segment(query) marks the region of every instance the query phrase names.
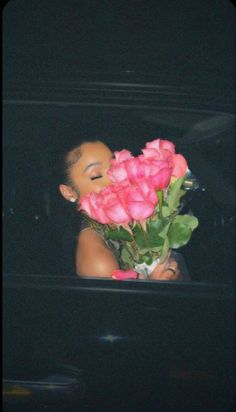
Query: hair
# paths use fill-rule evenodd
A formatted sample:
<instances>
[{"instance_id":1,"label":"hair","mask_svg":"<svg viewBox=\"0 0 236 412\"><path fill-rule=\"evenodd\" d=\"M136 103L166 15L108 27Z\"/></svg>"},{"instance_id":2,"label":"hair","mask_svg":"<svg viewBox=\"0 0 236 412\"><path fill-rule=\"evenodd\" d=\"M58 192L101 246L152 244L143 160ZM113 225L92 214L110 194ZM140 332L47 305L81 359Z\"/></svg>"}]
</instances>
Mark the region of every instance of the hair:
<instances>
[{"instance_id":1,"label":"hair","mask_svg":"<svg viewBox=\"0 0 236 412\"><path fill-rule=\"evenodd\" d=\"M74 184L73 183L70 178L70 170L73 165L80 159L81 155L81 147L83 144L90 143L94 143L99 141L99 140L95 138L93 139L88 139L80 141L74 142L75 143L71 142L67 145L68 146L63 148L63 150L59 152L58 157L56 164L56 177L58 185L63 184L72 186Z\"/></svg>"},{"instance_id":2,"label":"hair","mask_svg":"<svg viewBox=\"0 0 236 412\"><path fill-rule=\"evenodd\" d=\"M55 194L55 203L54 210L56 221L57 221L56 228L60 251L61 265L62 274L75 273L75 250L77 237L81 227L82 217L81 213L79 213L75 206L76 204L65 200L59 191L59 185L62 184L73 186L73 183L70 178L70 168L81 158L81 146L86 143L91 143L102 142L106 144L105 140L96 137L87 139L74 141L69 142L58 151L54 151L53 156L55 161L54 164L52 180L54 181L53 185Z\"/></svg>"}]
</instances>

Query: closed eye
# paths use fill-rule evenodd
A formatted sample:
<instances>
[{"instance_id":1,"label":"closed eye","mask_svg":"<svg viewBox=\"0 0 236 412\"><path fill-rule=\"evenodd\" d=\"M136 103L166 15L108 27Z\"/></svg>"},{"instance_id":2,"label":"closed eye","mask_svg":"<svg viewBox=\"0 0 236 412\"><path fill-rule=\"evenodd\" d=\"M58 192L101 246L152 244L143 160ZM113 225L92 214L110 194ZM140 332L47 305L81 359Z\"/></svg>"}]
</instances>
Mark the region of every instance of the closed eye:
<instances>
[{"instance_id":1,"label":"closed eye","mask_svg":"<svg viewBox=\"0 0 236 412\"><path fill-rule=\"evenodd\" d=\"M102 178L102 175L100 175L96 176L90 177L91 180L93 180L97 179Z\"/></svg>"}]
</instances>

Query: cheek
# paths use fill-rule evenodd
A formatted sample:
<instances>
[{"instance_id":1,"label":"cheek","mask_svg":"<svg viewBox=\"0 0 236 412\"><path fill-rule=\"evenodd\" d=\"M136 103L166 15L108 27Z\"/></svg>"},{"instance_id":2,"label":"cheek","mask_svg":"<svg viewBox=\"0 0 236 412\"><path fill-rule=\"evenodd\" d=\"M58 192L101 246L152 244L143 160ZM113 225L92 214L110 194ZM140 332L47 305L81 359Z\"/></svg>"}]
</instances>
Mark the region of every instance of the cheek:
<instances>
[{"instance_id":1,"label":"cheek","mask_svg":"<svg viewBox=\"0 0 236 412\"><path fill-rule=\"evenodd\" d=\"M100 180L95 180L97 181L92 181L88 184L86 189L87 191L87 193L92 192L98 193L102 190L104 186Z\"/></svg>"},{"instance_id":2,"label":"cheek","mask_svg":"<svg viewBox=\"0 0 236 412\"><path fill-rule=\"evenodd\" d=\"M88 184L80 183L81 184L77 186L79 190L80 194L80 196L83 196L89 193L90 192L91 192L90 186L89 182Z\"/></svg>"},{"instance_id":3,"label":"cheek","mask_svg":"<svg viewBox=\"0 0 236 412\"><path fill-rule=\"evenodd\" d=\"M87 185L83 187L83 193L86 194L93 192L98 193L106 187L109 183L110 182L107 182L102 179L100 180L101 179L94 181L90 181ZM82 191L81 194L82 196Z\"/></svg>"},{"instance_id":4,"label":"cheek","mask_svg":"<svg viewBox=\"0 0 236 412\"><path fill-rule=\"evenodd\" d=\"M90 180L88 180L84 182L79 181L81 182L77 185L77 187L80 193L80 196L83 196L89 193L93 192L97 193L100 192L101 188L98 183Z\"/></svg>"},{"instance_id":5,"label":"cheek","mask_svg":"<svg viewBox=\"0 0 236 412\"><path fill-rule=\"evenodd\" d=\"M110 179L106 176L103 177L105 178L95 180L85 179L79 179L74 179L75 186L78 190L80 194L80 196L83 196L89 193L93 192L98 193L105 187L111 183Z\"/></svg>"},{"instance_id":6,"label":"cheek","mask_svg":"<svg viewBox=\"0 0 236 412\"><path fill-rule=\"evenodd\" d=\"M77 193L81 196L85 195L88 191L88 183L84 182L81 178L79 181L76 179L74 179L73 182L73 187L76 192L77 190Z\"/></svg>"}]
</instances>

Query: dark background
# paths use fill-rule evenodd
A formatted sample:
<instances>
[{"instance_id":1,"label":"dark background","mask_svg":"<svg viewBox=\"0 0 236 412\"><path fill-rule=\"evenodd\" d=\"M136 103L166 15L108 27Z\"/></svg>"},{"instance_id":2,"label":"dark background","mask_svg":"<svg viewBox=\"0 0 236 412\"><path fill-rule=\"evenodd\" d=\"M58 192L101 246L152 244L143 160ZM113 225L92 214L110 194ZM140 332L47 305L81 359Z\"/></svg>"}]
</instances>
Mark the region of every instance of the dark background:
<instances>
[{"instance_id":1,"label":"dark background","mask_svg":"<svg viewBox=\"0 0 236 412\"><path fill-rule=\"evenodd\" d=\"M199 98L202 108L232 113L234 109L235 77L235 8L230 1L201 0L197 1L114 1L10 0L3 9L3 91L4 97L3 124L3 174L4 268L7 272L54 274L68 274L73 272L71 265L71 254L61 250L61 241L66 225L64 210L57 192L52 168L56 156L67 140L94 135L102 136L114 148L128 147L134 149L143 147L144 142L160 136L173 140L179 151L186 155L194 172L209 191L196 193L190 207L200 219L200 226L189 245L182 249L196 280L228 281L234 272L235 230L234 192L235 174L235 146L232 128L195 143L181 140L198 118L198 104L194 105L196 113L188 118L187 113L200 91L206 96ZM131 84L151 84L158 87L159 107L174 105L175 110L185 106L186 111L181 118L177 111L165 121L155 123L152 118L148 120L140 110L111 109L76 106L77 102L84 102L88 93L85 87L82 92L80 81L115 82L124 88L119 103L133 98L127 87ZM105 95L104 89L94 90L93 103ZM176 88L180 88L183 97L188 87L187 100L181 103ZM72 242L69 236L64 239L68 250L72 250ZM114 103L113 93L107 101ZM147 101L148 91L142 99Z\"/></svg>"},{"instance_id":2,"label":"dark background","mask_svg":"<svg viewBox=\"0 0 236 412\"><path fill-rule=\"evenodd\" d=\"M231 1L225 0L171 0L163 1L142 0L96 1L69 0L65 2L61 0L9 0L3 11L3 58L4 78L10 81L19 77L40 79L41 77L54 79L60 77L76 76L83 71L104 71L113 75L122 72L138 72L154 76L162 83L167 81L195 84L202 81L215 86L225 83L232 86L234 82L235 8Z\"/></svg>"}]
</instances>

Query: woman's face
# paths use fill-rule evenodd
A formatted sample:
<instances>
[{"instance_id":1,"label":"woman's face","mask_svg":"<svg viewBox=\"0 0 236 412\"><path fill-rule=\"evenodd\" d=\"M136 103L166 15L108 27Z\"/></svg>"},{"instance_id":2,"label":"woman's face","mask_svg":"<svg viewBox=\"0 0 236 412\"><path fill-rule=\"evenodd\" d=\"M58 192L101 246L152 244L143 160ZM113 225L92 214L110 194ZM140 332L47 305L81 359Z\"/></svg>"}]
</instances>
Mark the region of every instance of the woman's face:
<instances>
[{"instance_id":1,"label":"woman's face","mask_svg":"<svg viewBox=\"0 0 236 412\"><path fill-rule=\"evenodd\" d=\"M113 154L109 148L104 144L99 141L97 142L90 142L82 144L79 149L80 156L78 160L71 167L69 172L69 176L75 191L79 191L80 196L83 196L91 192L99 192L106 186L111 182L107 174ZM70 153L69 158L75 156L76 156L76 149Z\"/></svg>"}]
</instances>

